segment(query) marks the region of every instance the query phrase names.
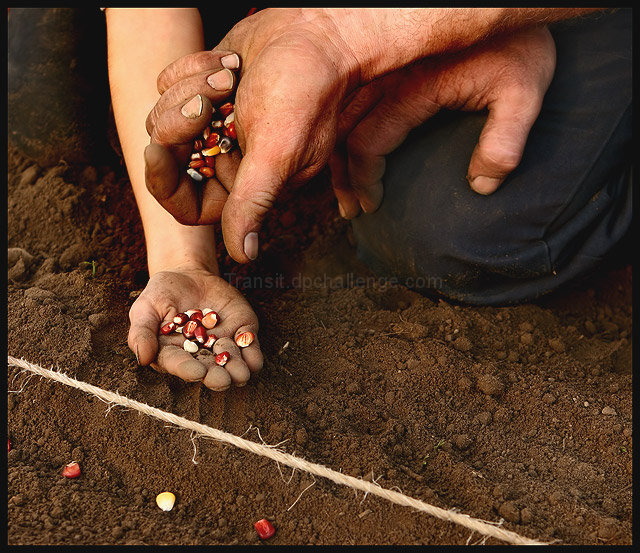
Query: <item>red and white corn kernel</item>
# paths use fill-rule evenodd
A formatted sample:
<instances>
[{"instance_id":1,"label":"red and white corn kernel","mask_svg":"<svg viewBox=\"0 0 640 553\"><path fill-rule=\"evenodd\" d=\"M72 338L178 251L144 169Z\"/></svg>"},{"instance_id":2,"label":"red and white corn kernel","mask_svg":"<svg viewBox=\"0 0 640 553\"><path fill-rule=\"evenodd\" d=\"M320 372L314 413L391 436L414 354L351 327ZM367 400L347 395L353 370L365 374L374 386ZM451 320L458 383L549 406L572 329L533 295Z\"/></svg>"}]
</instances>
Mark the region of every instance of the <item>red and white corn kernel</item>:
<instances>
[{"instance_id":1,"label":"red and white corn kernel","mask_svg":"<svg viewBox=\"0 0 640 553\"><path fill-rule=\"evenodd\" d=\"M208 336L207 335L206 328L200 325L198 325L195 330L194 333L195 340L199 343L204 345L206 341Z\"/></svg>"},{"instance_id":2,"label":"red and white corn kernel","mask_svg":"<svg viewBox=\"0 0 640 553\"><path fill-rule=\"evenodd\" d=\"M210 329L214 328L218 322L218 316L215 311L211 311L207 313L207 314L203 316L201 323L205 328Z\"/></svg>"},{"instance_id":3,"label":"red and white corn kernel","mask_svg":"<svg viewBox=\"0 0 640 553\"><path fill-rule=\"evenodd\" d=\"M208 335L205 341L202 345L204 348L211 349L218 338L213 334L210 335Z\"/></svg>"},{"instance_id":4,"label":"red and white corn kernel","mask_svg":"<svg viewBox=\"0 0 640 553\"><path fill-rule=\"evenodd\" d=\"M68 464L63 468L62 473L63 476L70 479L75 478L81 475L81 470L78 462L74 461Z\"/></svg>"},{"instance_id":5,"label":"red and white corn kernel","mask_svg":"<svg viewBox=\"0 0 640 553\"><path fill-rule=\"evenodd\" d=\"M254 527L256 531L261 539L267 539L271 537L275 534L275 529L271 523L266 519L262 519L254 523Z\"/></svg>"},{"instance_id":6,"label":"red and white corn kernel","mask_svg":"<svg viewBox=\"0 0 640 553\"><path fill-rule=\"evenodd\" d=\"M161 326L160 330L161 334L166 335L170 334L172 332L176 329L176 323L172 321L170 321Z\"/></svg>"},{"instance_id":7,"label":"red and white corn kernel","mask_svg":"<svg viewBox=\"0 0 640 553\"><path fill-rule=\"evenodd\" d=\"M249 331L240 333L236 336L235 341L236 345L241 348L247 347L253 342L255 337L253 333Z\"/></svg>"},{"instance_id":8,"label":"red and white corn kernel","mask_svg":"<svg viewBox=\"0 0 640 553\"><path fill-rule=\"evenodd\" d=\"M184 325L182 333L184 337L190 340L195 337L195 331L199 324L197 321L189 320Z\"/></svg>"},{"instance_id":9,"label":"red and white corn kernel","mask_svg":"<svg viewBox=\"0 0 640 553\"><path fill-rule=\"evenodd\" d=\"M189 320L189 316L184 313L179 313L173 317L173 322L180 326L182 326Z\"/></svg>"},{"instance_id":10,"label":"red and white corn kernel","mask_svg":"<svg viewBox=\"0 0 640 553\"><path fill-rule=\"evenodd\" d=\"M216 355L215 359L215 363L218 365L223 366L227 363L230 357L230 356L229 352L225 351Z\"/></svg>"}]
</instances>

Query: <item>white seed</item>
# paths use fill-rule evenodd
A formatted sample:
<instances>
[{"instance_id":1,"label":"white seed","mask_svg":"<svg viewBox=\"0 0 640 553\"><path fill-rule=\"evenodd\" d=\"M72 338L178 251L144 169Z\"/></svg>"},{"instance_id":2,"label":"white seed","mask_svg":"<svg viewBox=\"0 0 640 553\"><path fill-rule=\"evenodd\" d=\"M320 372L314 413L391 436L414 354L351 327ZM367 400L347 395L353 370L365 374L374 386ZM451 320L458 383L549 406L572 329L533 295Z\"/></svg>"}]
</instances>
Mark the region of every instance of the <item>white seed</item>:
<instances>
[{"instance_id":1,"label":"white seed","mask_svg":"<svg viewBox=\"0 0 640 553\"><path fill-rule=\"evenodd\" d=\"M177 326L175 329L175 333L182 333L183 327L184 326Z\"/></svg>"},{"instance_id":2,"label":"white seed","mask_svg":"<svg viewBox=\"0 0 640 553\"><path fill-rule=\"evenodd\" d=\"M214 311L214 310L209 308L205 308L202 310L203 316L208 314L209 313Z\"/></svg>"},{"instance_id":3,"label":"white seed","mask_svg":"<svg viewBox=\"0 0 640 553\"><path fill-rule=\"evenodd\" d=\"M198 182L201 182L204 178L199 172L192 168L188 168L186 172L187 172L192 179Z\"/></svg>"},{"instance_id":4,"label":"white seed","mask_svg":"<svg viewBox=\"0 0 640 553\"><path fill-rule=\"evenodd\" d=\"M170 492L163 492L158 494L156 498L156 502L159 508L165 511L171 511L175 503L175 499L176 499L174 494Z\"/></svg>"},{"instance_id":5,"label":"white seed","mask_svg":"<svg viewBox=\"0 0 640 553\"><path fill-rule=\"evenodd\" d=\"M199 349L198 344L194 342L189 340L185 340L183 344L183 349L186 351L190 353L197 353L198 349Z\"/></svg>"},{"instance_id":6,"label":"white seed","mask_svg":"<svg viewBox=\"0 0 640 553\"><path fill-rule=\"evenodd\" d=\"M223 136L225 137L222 137L219 144L220 150L221 153L225 154L229 152L233 147L233 143L231 139L229 137Z\"/></svg>"},{"instance_id":7,"label":"white seed","mask_svg":"<svg viewBox=\"0 0 640 553\"><path fill-rule=\"evenodd\" d=\"M234 112L232 112L225 118L224 122L224 126L227 127L232 123L235 121Z\"/></svg>"},{"instance_id":8,"label":"white seed","mask_svg":"<svg viewBox=\"0 0 640 553\"><path fill-rule=\"evenodd\" d=\"M192 309L190 309L184 312L190 319L191 315L197 310Z\"/></svg>"}]
</instances>

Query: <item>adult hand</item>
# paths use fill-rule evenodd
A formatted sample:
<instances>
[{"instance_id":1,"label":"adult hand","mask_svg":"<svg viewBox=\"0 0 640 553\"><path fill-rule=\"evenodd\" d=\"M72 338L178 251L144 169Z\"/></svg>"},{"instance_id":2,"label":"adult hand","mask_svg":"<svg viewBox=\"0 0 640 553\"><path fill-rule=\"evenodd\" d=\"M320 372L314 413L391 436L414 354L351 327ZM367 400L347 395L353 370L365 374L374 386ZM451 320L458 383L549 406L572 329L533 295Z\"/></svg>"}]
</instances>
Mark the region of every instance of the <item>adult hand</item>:
<instances>
[{"instance_id":1,"label":"adult hand","mask_svg":"<svg viewBox=\"0 0 640 553\"><path fill-rule=\"evenodd\" d=\"M339 139L341 144L330 160L333 187L343 216L350 218L357 216L361 207L377 208L382 198L382 179L385 168L385 156L397 148L412 129L422 124L441 109L472 111L488 109L488 117L470 161L467 177L473 190L481 194L489 194L495 191L506 177L519 164L528 134L540 111L543 99L555 71L555 46L547 27L539 27L499 38L445 58L428 58L415 65L395 72L360 89L345 109L340 120Z\"/></svg>"},{"instance_id":2,"label":"adult hand","mask_svg":"<svg viewBox=\"0 0 640 553\"><path fill-rule=\"evenodd\" d=\"M130 327L128 335L128 345L136 355L140 364L149 364L159 372L167 372L189 382L201 381L208 388L218 391L226 389L232 384L239 386L246 384L251 373L259 371L264 363L257 336L258 330L258 320L253 310L239 291L221 278L199 267L184 265L174 269L161 271L153 275L145 288L130 309ZM218 338L213 347L214 354L226 351L230 353L230 360L222 367L215 364L215 355L199 353L195 358L181 347L185 339L181 334L158 335L161 323L170 321L178 313L189 309L209 307L218 313L221 322L207 334L215 334ZM234 337L243 331L252 331L256 337L251 345L241 349L235 344Z\"/></svg>"},{"instance_id":3,"label":"adult hand","mask_svg":"<svg viewBox=\"0 0 640 553\"><path fill-rule=\"evenodd\" d=\"M236 53L221 50L214 52L199 52L207 57L207 70L177 81L170 86L164 86L160 82L159 91L162 95L147 117L146 126L151 142L144 151L146 185L156 200L182 224L206 224L219 220L242 155L237 149L214 158L214 176L198 183L186 174L185 168L189 161L194 140L199 136L211 120L213 107L227 101L233 93L237 80L234 72L239 66L239 59Z\"/></svg>"},{"instance_id":4,"label":"adult hand","mask_svg":"<svg viewBox=\"0 0 640 553\"><path fill-rule=\"evenodd\" d=\"M235 97L235 117L239 143L244 155L239 165L232 189L222 212L222 229L228 253L237 261L245 262L256 257L258 249L257 233L263 219L284 183L296 184L308 180L325 166L335 143L337 123L351 70L348 66L348 49L336 28L335 14L331 15L325 10L310 9L302 10L279 9L260 12L238 23L214 51L198 53L181 58L166 68L158 78L159 92L185 101L196 92L209 99L212 92L205 79L218 60L220 50L238 52L242 60L241 77ZM184 179L176 189L175 173L167 174L158 164L158 171L148 174L149 188L162 205L182 224L214 223L219 217L219 205L200 202L194 192L180 189L190 184ZM161 125L168 130L167 135L176 134L178 125L186 126L177 115L166 114L165 105L179 105L175 100L161 101L149 118L153 131ZM195 84L185 95L185 83ZM192 138L193 132L185 131L186 136Z\"/></svg>"}]
</instances>

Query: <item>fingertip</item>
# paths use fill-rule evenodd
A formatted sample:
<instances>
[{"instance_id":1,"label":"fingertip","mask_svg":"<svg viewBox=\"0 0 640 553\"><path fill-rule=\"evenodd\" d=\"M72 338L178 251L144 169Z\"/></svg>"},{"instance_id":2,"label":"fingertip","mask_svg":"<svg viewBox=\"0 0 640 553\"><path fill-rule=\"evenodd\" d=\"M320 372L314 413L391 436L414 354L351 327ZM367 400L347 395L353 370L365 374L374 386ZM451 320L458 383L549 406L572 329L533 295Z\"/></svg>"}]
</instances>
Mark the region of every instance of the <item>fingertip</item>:
<instances>
[{"instance_id":1,"label":"fingertip","mask_svg":"<svg viewBox=\"0 0 640 553\"><path fill-rule=\"evenodd\" d=\"M489 195L495 192L499 187L502 181L501 179L492 177L478 176L474 178L469 178L470 187L477 193L483 195Z\"/></svg>"},{"instance_id":2,"label":"fingertip","mask_svg":"<svg viewBox=\"0 0 640 553\"><path fill-rule=\"evenodd\" d=\"M232 382L230 374L222 367L216 365L209 367L202 381L204 386L214 391L223 391L229 388Z\"/></svg>"}]
</instances>

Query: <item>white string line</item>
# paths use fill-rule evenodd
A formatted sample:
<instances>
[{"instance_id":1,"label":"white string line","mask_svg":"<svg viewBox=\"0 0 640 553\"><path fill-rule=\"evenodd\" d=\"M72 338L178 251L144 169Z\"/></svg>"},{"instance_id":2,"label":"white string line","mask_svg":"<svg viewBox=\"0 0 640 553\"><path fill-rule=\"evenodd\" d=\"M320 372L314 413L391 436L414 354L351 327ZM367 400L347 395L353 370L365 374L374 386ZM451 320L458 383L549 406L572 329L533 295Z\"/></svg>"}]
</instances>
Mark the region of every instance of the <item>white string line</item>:
<instances>
[{"instance_id":1,"label":"white string line","mask_svg":"<svg viewBox=\"0 0 640 553\"><path fill-rule=\"evenodd\" d=\"M313 463L278 450L244 439L232 434L201 424L122 396L118 394L72 378L61 372L46 369L34 364L8 356L8 365L19 367L64 384L94 395L110 403L115 403L128 408L135 409L150 416L232 445L258 455L266 457L293 468L313 474L369 494L375 495L396 504L412 508L443 520L457 524L488 537L492 537L508 543L524 545L548 545L542 542L522 536L491 523L451 510L446 510L380 486L374 483L346 475L319 464Z\"/></svg>"}]
</instances>

